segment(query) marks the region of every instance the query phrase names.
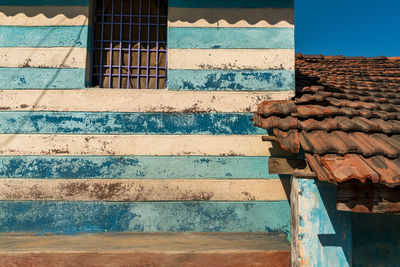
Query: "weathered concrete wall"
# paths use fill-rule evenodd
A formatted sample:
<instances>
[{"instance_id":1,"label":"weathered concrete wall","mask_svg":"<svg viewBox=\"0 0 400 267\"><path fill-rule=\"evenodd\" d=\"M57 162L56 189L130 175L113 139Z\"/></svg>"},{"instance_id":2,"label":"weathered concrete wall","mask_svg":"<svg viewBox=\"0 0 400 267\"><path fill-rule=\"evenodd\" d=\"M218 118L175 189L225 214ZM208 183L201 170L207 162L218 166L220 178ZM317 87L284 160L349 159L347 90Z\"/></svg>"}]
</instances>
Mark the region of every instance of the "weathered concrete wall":
<instances>
[{"instance_id":1,"label":"weathered concrete wall","mask_svg":"<svg viewBox=\"0 0 400 267\"><path fill-rule=\"evenodd\" d=\"M0 231L49 231L55 233L71 233L99 231L234 231L238 232L255 231L267 231L289 233L289 207L287 199L288 178L268 174L268 156L273 155L292 156L268 142L262 142L261 135L268 133L252 126L251 113L260 99L280 98L267 92L183 92L139 90L115 90L87 89L83 90L4 90L0 92L1 111L0 160L0 178L1 205L0 216L4 219L0 227ZM134 210L149 214L139 220L126 210ZM51 219L61 216L56 210L63 210L65 217L62 224ZM101 213L108 226L95 226ZM68 219L74 217L80 222L68 228ZM118 213L124 214L121 219L107 220ZM170 207L163 218L159 213L164 207ZM28 218L37 218L29 224L24 223ZM48 201L63 201L50 205ZM114 204L100 204L104 202L114 202ZM132 223L142 226L130 227ZM208 201L220 201L212 204Z\"/></svg>"},{"instance_id":2,"label":"weathered concrete wall","mask_svg":"<svg viewBox=\"0 0 400 267\"><path fill-rule=\"evenodd\" d=\"M351 266L352 245L351 226L351 213L341 212L336 210L336 189L335 185L308 179L292 179L291 202L291 210L292 266L296 267L343 266Z\"/></svg>"},{"instance_id":3,"label":"weathered concrete wall","mask_svg":"<svg viewBox=\"0 0 400 267\"><path fill-rule=\"evenodd\" d=\"M63 234L73 234L85 232L107 232L111 231L122 232L223 232L265 232L269 229L282 232L288 232L286 223L289 219L289 214L281 211L288 208L286 203L280 202L67 202L35 201L24 202L16 201L0 201L0 208L1 219L0 228L2 232L43 232Z\"/></svg>"},{"instance_id":4,"label":"weathered concrete wall","mask_svg":"<svg viewBox=\"0 0 400 267\"><path fill-rule=\"evenodd\" d=\"M279 179L267 179L269 180L255 179L240 180L204 179L128 179L13 179L2 179L0 186L0 200L39 200L62 201L185 201L189 200L210 201L278 201L286 198L285 188Z\"/></svg>"},{"instance_id":5,"label":"weathered concrete wall","mask_svg":"<svg viewBox=\"0 0 400 267\"><path fill-rule=\"evenodd\" d=\"M0 0L0 88L5 89L78 88L84 88L88 81L87 57L89 44L89 9L90 0L78 0L74 1L62 0L50 1L44 0L32 1L28 0L20 1L10 1Z\"/></svg>"},{"instance_id":6,"label":"weathered concrete wall","mask_svg":"<svg viewBox=\"0 0 400 267\"><path fill-rule=\"evenodd\" d=\"M292 266L339 266L374 267L399 266L400 256L398 252L400 248L400 216L388 214L370 214L345 212L336 210L336 189L335 185L307 179L294 179L292 183L291 200L291 213Z\"/></svg>"},{"instance_id":7,"label":"weathered concrete wall","mask_svg":"<svg viewBox=\"0 0 400 267\"><path fill-rule=\"evenodd\" d=\"M169 26L169 90L153 90L81 89L85 84L89 28L89 1L40 0L40 4L30 0L16 0L12 7L0 0L0 19L8 26L0 26L0 73L0 130L0 232L14 231L25 232L49 232L59 234L111 231L214 231L250 232L255 231L289 233L288 177L268 174L268 156L294 156L267 142L262 142L261 135L266 135L267 131L254 127L250 120L257 104L265 100L289 99L294 93L293 0L253 1L249 4L242 1L170 1Z\"/></svg>"},{"instance_id":8,"label":"weathered concrete wall","mask_svg":"<svg viewBox=\"0 0 400 267\"><path fill-rule=\"evenodd\" d=\"M294 91L294 11L293 0L271 1L252 1L242 2L225 0L209 1L192 1L170 0L169 5L168 42L168 89L173 90L230 90L247 91L251 90L284 91Z\"/></svg>"}]
</instances>

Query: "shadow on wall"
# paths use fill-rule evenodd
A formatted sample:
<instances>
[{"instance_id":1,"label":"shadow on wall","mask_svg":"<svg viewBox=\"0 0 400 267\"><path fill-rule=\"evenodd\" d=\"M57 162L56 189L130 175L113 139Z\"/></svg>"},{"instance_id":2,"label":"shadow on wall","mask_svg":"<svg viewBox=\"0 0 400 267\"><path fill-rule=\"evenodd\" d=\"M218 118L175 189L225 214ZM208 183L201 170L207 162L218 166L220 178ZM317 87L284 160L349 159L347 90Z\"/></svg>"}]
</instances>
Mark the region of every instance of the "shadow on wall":
<instances>
[{"instance_id":1,"label":"shadow on wall","mask_svg":"<svg viewBox=\"0 0 400 267\"><path fill-rule=\"evenodd\" d=\"M46 9L42 6L2 6L0 12L0 17L3 25L9 19L21 18L21 20L25 18L32 18L38 16L42 16L48 19L56 17L62 17L66 19L71 19L75 18L82 17L82 19L87 19L88 7L82 6L67 6L69 7L61 6L46 6Z\"/></svg>"},{"instance_id":2,"label":"shadow on wall","mask_svg":"<svg viewBox=\"0 0 400 267\"><path fill-rule=\"evenodd\" d=\"M282 148L278 142L271 142L271 147L269 148L269 152L272 158L273 157L282 158L282 157L296 159L297 155L291 152L287 151ZM291 175L281 174L279 174L279 178L281 182L285 192L285 194L290 204L291 184ZM272 130L270 129L268 130L267 130L269 135L274 135Z\"/></svg>"},{"instance_id":3,"label":"shadow on wall","mask_svg":"<svg viewBox=\"0 0 400 267\"><path fill-rule=\"evenodd\" d=\"M168 17L169 21L169 26L178 27L200 26L202 24L210 26L209 24L216 24L215 26L225 27L230 25L243 24L254 26L259 24L262 27L274 26L281 27L292 27L294 24L294 10L289 8L277 9L260 8L252 9L224 9L222 10L218 8L198 8L194 9L180 8L170 8Z\"/></svg>"},{"instance_id":4,"label":"shadow on wall","mask_svg":"<svg viewBox=\"0 0 400 267\"><path fill-rule=\"evenodd\" d=\"M53 83L59 78L61 72L62 72L63 68L54 68L54 73L50 76L49 76L47 81L43 81L44 85L43 88L38 89L47 89L52 88ZM45 43L47 38L52 38L52 34L56 29L56 27L50 29L50 31L44 36L37 40L34 47L41 47L43 43ZM67 47L68 50L61 60L62 61L58 64L63 67L70 57L74 49L74 46L70 47ZM38 106L41 100L47 92L46 90L43 90L40 95L35 101L30 112L30 113L34 112L34 107ZM78 27L78 33L73 42L77 43L81 37L84 27ZM7 146L16 136L12 135L3 142L0 146L1 147ZM28 120L24 120L15 130L16 134L20 133L22 129ZM30 54L28 58L29 60L34 54ZM28 69L32 66L26 66L26 69Z\"/></svg>"},{"instance_id":5,"label":"shadow on wall","mask_svg":"<svg viewBox=\"0 0 400 267\"><path fill-rule=\"evenodd\" d=\"M271 147L269 148L269 152L272 158L273 157L278 157L283 158L281 157L290 158L296 158L296 154L287 151L281 148L280 144L277 142L271 142ZM291 175L281 174L279 174L279 178L281 182L283 188L285 192L286 197L290 204L291 184ZM271 136L272 132L273 131L268 131Z\"/></svg>"},{"instance_id":6,"label":"shadow on wall","mask_svg":"<svg viewBox=\"0 0 400 267\"><path fill-rule=\"evenodd\" d=\"M400 266L400 215L384 214L352 213L353 258L353 267L373 267Z\"/></svg>"},{"instance_id":7,"label":"shadow on wall","mask_svg":"<svg viewBox=\"0 0 400 267\"><path fill-rule=\"evenodd\" d=\"M241 22L250 25L254 26L258 24L263 27L269 26L286 27L293 27L294 23L294 9L288 8L274 9L276 8L234 8L230 9L212 8L176 8L170 7L168 17L170 26L190 26L197 23L215 24L222 27L237 24ZM3 25L5 21L12 19L20 18L21 20L41 16L48 19L58 17L67 20L75 19L87 20L88 7L82 6L46 6L46 9L41 6L2 6L0 12L0 18Z\"/></svg>"},{"instance_id":8,"label":"shadow on wall","mask_svg":"<svg viewBox=\"0 0 400 267\"><path fill-rule=\"evenodd\" d=\"M332 234L318 234L319 241L322 247L340 247L343 251L343 253L349 266L352 266L352 250L349 242L345 242L349 238L350 217L350 213L336 210L336 203L336 187L334 184L330 184L323 182L316 181L316 185L320 195L327 214L330 222L334 230Z\"/></svg>"}]
</instances>

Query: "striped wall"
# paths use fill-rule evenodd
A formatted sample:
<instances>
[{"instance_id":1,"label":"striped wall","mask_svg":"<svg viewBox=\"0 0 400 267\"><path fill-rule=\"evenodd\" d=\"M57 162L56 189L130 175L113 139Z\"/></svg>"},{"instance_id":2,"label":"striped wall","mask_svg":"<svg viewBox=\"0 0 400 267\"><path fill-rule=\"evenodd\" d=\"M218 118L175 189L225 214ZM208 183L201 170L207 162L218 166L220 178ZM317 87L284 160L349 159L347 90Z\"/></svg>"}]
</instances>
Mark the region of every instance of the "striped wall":
<instances>
[{"instance_id":1,"label":"striped wall","mask_svg":"<svg viewBox=\"0 0 400 267\"><path fill-rule=\"evenodd\" d=\"M124 231L227 231L242 232L265 231L289 233L289 205L287 200L289 177L268 174L268 157L272 155L293 156L268 142L263 142L260 137L267 133L252 126L250 119L258 101L270 99L281 99L288 96L263 91L255 92L189 91L180 93L176 91L84 89L78 90L0 90L0 219L0 232L49 232L57 234L75 234L85 232Z\"/></svg>"},{"instance_id":2,"label":"striped wall","mask_svg":"<svg viewBox=\"0 0 400 267\"><path fill-rule=\"evenodd\" d=\"M88 83L88 45L89 37L89 0L57 0L53 1L43 0L34 1L28 0L9 1L0 0L0 89L38 89L49 88L53 89L84 88Z\"/></svg>"},{"instance_id":3,"label":"striped wall","mask_svg":"<svg viewBox=\"0 0 400 267\"><path fill-rule=\"evenodd\" d=\"M168 89L173 90L215 90L238 91L289 91L294 89L294 16L293 1L289 0L275 1L237 1L221 0L195 1L169 0L168 40Z\"/></svg>"},{"instance_id":4,"label":"striped wall","mask_svg":"<svg viewBox=\"0 0 400 267\"><path fill-rule=\"evenodd\" d=\"M112 231L161 232L278 232L289 235L290 223L288 197L290 177L268 174L268 157L289 157L294 156L269 142L263 142L260 136L269 134L264 130L254 127L250 119L258 103L267 100L290 99L294 94L293 5L292 0L212 1L170 0L168 33L169 55L168 90L78 89L84 87L87 39L79 38L88 34L88 1L78 0L37 1L17 0L12 5L4 4L0 14L5 29L0 31L0 88L0 130L0 232L23 232L69 234ZM12 31L8 27L17 27L21 32L30 27L27 33L36 32L35 38L19 36L7 41L10 47L6 47L4 36L12 36ZM50 32L62 39L46 38ZM57 8L64 5L65 13L59 14ZM26 13L14 8L21 4Z\"/></svg>"}]
</instances>

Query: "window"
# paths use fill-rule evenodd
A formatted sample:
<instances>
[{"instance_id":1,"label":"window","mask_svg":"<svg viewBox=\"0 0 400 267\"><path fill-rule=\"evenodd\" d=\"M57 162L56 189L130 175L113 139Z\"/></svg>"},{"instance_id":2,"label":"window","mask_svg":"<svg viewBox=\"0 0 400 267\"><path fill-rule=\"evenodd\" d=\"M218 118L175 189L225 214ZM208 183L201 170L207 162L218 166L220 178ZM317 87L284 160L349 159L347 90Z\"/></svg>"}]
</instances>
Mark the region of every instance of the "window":
<instances>
[{"instance_id":1,"label":"window","mask_svg":"<svg viewBox=\"0 0 400 267\"><path fill-rule=\"evenodd\" d=\"M166 80L167 42L167 4L166 0L97 0L94 12L94 30L92 76L92 85L107 88L131 88L135 89L144 88L152 89L165 88Z\"/></svg>"}]
</instances>

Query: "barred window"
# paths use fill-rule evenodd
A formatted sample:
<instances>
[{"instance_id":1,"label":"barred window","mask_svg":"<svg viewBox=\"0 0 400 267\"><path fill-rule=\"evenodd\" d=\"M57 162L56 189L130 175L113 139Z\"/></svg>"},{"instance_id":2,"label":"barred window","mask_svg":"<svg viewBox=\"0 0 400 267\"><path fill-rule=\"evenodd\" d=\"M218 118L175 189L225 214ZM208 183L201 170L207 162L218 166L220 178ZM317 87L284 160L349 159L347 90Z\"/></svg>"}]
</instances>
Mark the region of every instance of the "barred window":
<instances>
[{"instance_id":1,"label":"barred window","mask_svg":"<svg viewBox=\"0 0 400 267\"><path fill-rule=\"evenodd\" d=\"M167 39L167 0L97 0L95 4L94 13L94 31L92 69L92 85L104 88L117 88L152 89L165 88L166 83Z\"/></svg>"}]
</instances>

